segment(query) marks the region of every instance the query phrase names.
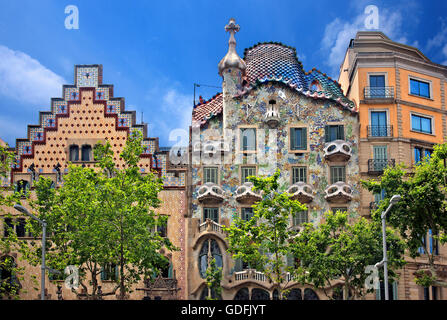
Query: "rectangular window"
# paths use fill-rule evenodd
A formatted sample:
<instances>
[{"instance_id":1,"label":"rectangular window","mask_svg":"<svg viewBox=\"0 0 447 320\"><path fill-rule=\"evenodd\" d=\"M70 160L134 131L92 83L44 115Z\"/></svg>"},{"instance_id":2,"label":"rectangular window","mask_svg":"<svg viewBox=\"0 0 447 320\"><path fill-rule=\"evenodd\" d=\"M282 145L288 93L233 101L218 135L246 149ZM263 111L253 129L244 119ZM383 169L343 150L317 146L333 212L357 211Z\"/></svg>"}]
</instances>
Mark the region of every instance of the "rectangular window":
<instances>
[{"instance_id":1,"label":"rectangular window","mask_svg":"<svg viewBox=\"0 0 447 320\"><path fill-rule=\"evenodd\" d=\"M296 214L292 219L293 226L299 226L303 224L308 222L308 211L306 210L298 212Z\"/></svg>"},{"instance_id":2,"label":"rectangular window","mask_svg":"<svg viewBox=\"0 0 447 320\"><path fill-rule=\"evenodd\" d=\"M167 229L168 223L166 220L165 224L162 224L157 221L156 230L156 231L160 237L166 238L167 236Z\"/></svg>"},{"instance_id":3,"label":"rectangular window","mask_svg":"<svg viewBox=\"0 0 447 320\"><path fill-rule=\"evenodd\" d=\"M290 149L293 150L306 150L307 148L307 128L291 128L290 131Z\"/></svg>"},{"instance_id":4,"label":"rectangular window","mask_svg":"<svg viewBox=\"0 0 447 320\"><path fill-rule=\"evenodd\" d=\"M307 168L305 167L293 167L292 170L292 184L294 184L298 182L302 182L307 183Z\"/></svg>"},{"instance_id":5,"label":"rectangular window","mask_svg":"<svg viewBox=\"0 0 447 320\"><path fill-rule=\"evenodd\" d=\"M241 133L240 139L241 147L241 151L256 151L256 129L254 128L241 128L240 135Z\"/></svg>"},{"instance_id":6,"label":"rectangular window","mask_svg":"<svg viewBox=\"0 0 447 320\"><path fill-rule=\"evenodd\" d=\"M370 97L373 98L384 98L385 96L385 75L371 75L369 76L370 84Z\"/></svg>"},{"instance_id":7,"label":"rectangular window","mask_svg":"<svg viewBox=\"0 0 447 320\"><path fill-rule=\"evenodd\" d=\"M107 264L102 268L101 273L101 280L104 281L117 281L119 276L119 270L117 265L113 264Z\"/></svg>"},{"instance_id":8,"label":"rectangular window","mask_svg":"<svg viewBox=\"0 0 447 320\"><path fill-rule=\"evenodd\" d=\"M414 79L410 79L410 92L411 94L427 98L430 98L430 83Z\"/></svg>"},{"instance_id":9,"label":"rectangular window","mask_svg":"<svg viewBox=\"0 0 447 320\"><path fill-rule=\"evenodd\" d=\"M344 140L344 126L342 125L326 125L325 128L325 140L326 142L330 142L336 140Z\"/></svg>"},{"instance_id":10,"label":"rectangular window","mask_svg":"<svg viewBox=\"0 0 447 320\"><path fill-rule=\"evenodd\" d=\"M416 147L414 149L414 156L415 164L422 160L422 152L423 152L422 148Z\"/></svg>"},{"instance_id":11,"label":"rectangular window","mask_svg":"<svg viewBox=\"0 0 447 320\"><path fill-rule=\"evenodd\" d=\"M254 166L243 166L245 167L241 167L241 183L249 182L247 178L250 176L256 176L256 167Z\"/></svg>"},{"instance_id":12,"label":"rectangular window","mask_svg":"<svg viewBox=\"0 0 447 320\"><path fill-rule=\"evenodd\" d=\"M204 208L203 211L204 218L203 221L206 221L206 219L209 219L217 223L219 222L219 213L218 215L219 209L217 208Z\"/></svg>"},{"instance_id":13,"label":"rectangular window","mask_svg":"<svg viewBox=\"0 0 447 320\"><path fill-rule=\"evenodd\" d=\"M345 182L346 182L346 179L345 166L332 166L331 168L330 166L331 176L331 184L333 184L340 181Z\"/></svg>"},{"instance_id":14,"label":"rectangular window","mask_svg":"<svg viewBox=\"0 0 447 320\"><path fill-rule=\"evenodd\" d=\"M387 123L387 115L386 111L371 111L370 115L371 117L371 121L370 136L377 137L385 137L389 135L388 128Z\"/></svg>"},{"instance_id":15,"label":"rectangular window","mask_svg":"<svg viewBox=\"0 0 447 320\"><path fill-rule=\"evenodd\" d=\"M241 219L247 221L249 221L253 216L254 215L253 208L249 207L250 208L246 207L248 208L241 208Z\"/></svg>"},{"instance_id":16,"label":"rectangular window","mask_svg":"<svg viewBox=\"0 0 447 320\"><path fill-rule=\"evenodd\" d=\"M432 134L432 119L430 118L412 114L411 117L411 122L412 130L424 133Z\"/></svg>"},{"instance_id":17,"label":"rectangular window","mask_svg":"<svg viewBox=\"0 0 447 320\"><path fill-rule=\"evenodd\" d=\"M11 230L12 228L12 232L14 230L14 226L11 218L5 218L4 221L4 237L8 237Z\"/></svg>"},{"instance_id":18,"label":"rectangular window","mask_svg":"<svg viewBox=\"0 0 447 320\"><path fill-rule=\"evenodd\" d=\"M216 167L204 167L203 170L203 182L206 183L210 182L213 183L218 184L218 168Z\"/></svg>"}]
</instances>

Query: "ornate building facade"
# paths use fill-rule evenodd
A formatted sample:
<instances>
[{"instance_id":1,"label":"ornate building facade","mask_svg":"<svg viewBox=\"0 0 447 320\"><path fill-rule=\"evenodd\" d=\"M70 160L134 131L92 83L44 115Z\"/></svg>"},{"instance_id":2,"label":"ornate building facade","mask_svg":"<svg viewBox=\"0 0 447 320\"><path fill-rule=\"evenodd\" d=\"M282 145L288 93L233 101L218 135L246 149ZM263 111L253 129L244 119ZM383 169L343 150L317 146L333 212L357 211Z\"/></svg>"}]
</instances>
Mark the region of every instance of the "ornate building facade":
<instances>
[{"instance_id":1,"label":"ornate building facade","mask_svg":"<svg viewBox=\"0 0 447 320\"><path fill-rule=\"evenodd\" d=\"M259 43L245 50L243 59L239 57L236 51L235 33L240 29L232 18L225 29L230 33L228 52L218 65L218 70L223 79L222 91L209 100L196 105L193 111L190 144L190 155L189 192L190 204L188 214L191 220L188 241L188 299L203 299L209 294L204 279L209 258L214 257L218 266L223 267L223 299L264 299L275 298L278 292L263 274L249 267L242 261L235 261L226 253L227 245L222 225L230 225L234 216L238 215L244 219L250 218L253 213L251 205L261 197L251 190L252 184L245 179L250 175L267 176L279 169L281 190L289 192L302 202L307 204L308 209L290 222L290 227L297 228L304 222L318 223L327 210L347 210L354 214L360 210L358 115L354 103L344 96L338 83L316 69L306 73L297 57L295 49L280 43ZM285 286L291 290L292 299L325 299L324 295L310 288L300 286L291 279Z\"/></svg>"},{"instance_id":2,"label":"ornate building facade","mask_svg":"<svg viewBox=\"0 0 447 320\"><path fill-rule=\"evenodd\" d=\"M125 110L125 99L113 96L113 85L102 84L102 65L76 65L75 70L74 85L63 85L62 98L51 98L51 111L39 112L39 125L29 125L26 139L17 139L14 151L15 159L10 178L3 182L3 187L13 186L30 192L33 198L33 185L40 176L52 179L56 187L62 183L64 174L68 171L68 163L90 167L94 167L93 147L98 141L111 143L117 169L123 168L124 162L119 156L123 149L130 134L136 131L142 132L144 149L139 165L142 174L155 170L164 182L164 188L158 196L163 201L156 212L168 216L166 235L180 251L164 252L170 261L169 270L153 284L141 282L135 286L131 299L140 299L144 297L168 299L184 299L186 295L186 279L187 273L185 252L186 240L185 215L187 206L186 201L186 167L181 165L176 166L170 165L168 149L159 147L158 138L147 137L147 124L136 124L136 112ZM20 285L23 289L20 295L21 299L33 299L38 298L28 275L32 274L40 276L39 267L28 266L15 255L17 266L25 266L25 278ZM47 278L47 299L56 299L61 294L66 299L74 299L75 295L63 286L63 282L51 281ZM114 271L101 274L101 284L104 292L113 285L112 279ZM31 239L24 230L23 226L20 222L14 229L18 236L24 240ZM19 222L23 221L19 213L11 208L6 208L2 214L11 213ZM0 223L12 225L12 221L0 218ZM30 207L25 202L24 207Z\"/></svg>"},{"instance_id":3,"label":"ornate building facade","mask_svg":"<svg viewBox=\"0 0 447 320\"><path fill-rule=\"evenodd\" d=\"M360 177L365 180L379 177L386 166L401 163L405 164L410 172L415 164L431 153L435 144L444 143L447 136L446 119L447 115L445 93L447 89L447 67L430 61L419 49L392 41L381 32L363 31L357 33L355 38L351 40L340 68L339 81L344 92L348 98L355 102L358 107L360 126L360 145L359 156ZM416 259L407 258L408 263L400 272L400 279L390 287L394 299L408 300L427 299L434 300L447 298L447 290L441 287L423 288L414 284L414 272L424 267L427 260L423 253L429 250L437 255L436 262L440 277L445 279L447 268L447 247L436 244L429 233L426 237L427 248L421 248L422 256ZM363 189L360 208L362 215L369 216L371 210L376 209L376 203L383 199L384 194L372 194ZM378 299L382 295L378 292Z\"/></svg>"}]
</instances>

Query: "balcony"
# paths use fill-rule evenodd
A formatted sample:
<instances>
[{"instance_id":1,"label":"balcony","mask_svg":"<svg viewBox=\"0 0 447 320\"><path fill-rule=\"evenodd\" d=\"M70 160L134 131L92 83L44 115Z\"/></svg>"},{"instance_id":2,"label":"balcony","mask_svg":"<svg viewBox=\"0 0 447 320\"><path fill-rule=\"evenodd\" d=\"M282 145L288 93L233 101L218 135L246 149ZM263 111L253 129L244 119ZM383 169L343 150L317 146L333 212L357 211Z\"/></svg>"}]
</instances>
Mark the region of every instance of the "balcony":
<instances>
[{"instance_id":1,"label":"balcony","mask_svg":"<svg viewBox=\"0 0 447 320\"><path fill-rule=\"evenodd\" d=\"M382 103L386 101L386 100L390 100L390 103L394 98L394 87L365 87L364 90L364 99L368 101L369 102L374 102L375 100Z\"/></svg>"},{"instance_id":2,"label":"balcony","mask_svg":"<svg viewBox=\"0 0 447 320\"><path fill-rule=\"evenodd\" d=\"M257 201L262 199L261 195L259 192L251 190L253 189L253 183L251 182L245 182L245 183L237 188L235 192L235 197L238 202L252 202Z\"/></svg>"},{"instance_id":3,"label":"balcony","mask_svg":"<svg viewBox=\"0 0 447 320\"><path fill-rule=\"evenodd\" d=\"M224 199L224 192L222 188L218 185L214 183L210 182L208 182L201 186L198 190L198 198L197 196L198 201L202 202L217 203L222 202Z\"/></svg>"},{"instance_id":4,"label":"balcony","mask_svg":"<svg viewBox=\"0 0 447 320\"><path fill-rule=\"evenodd\" d=\"M292 195L292 199L294 200L298 200L302 203L308 203L312 202L314 197L313 194L313 189L310 185L303 182L298 182L289 187L288 191L287 192Z\"/></svg>"},{"instance_id":5,"label":"balcony","mask_svg":"<svg viewBox=\"0 0 447 320\"><path fill-rule=\"evenodd\" d=\"M336 141L332 141L325 144L324 152L324 156L327 160L332 161L347 161L351 158L352 154L352 149L350 143L346 141L342 140L334 140Z\"/></svg>"},{"instance_id":6,"label":"balcony","mask_svg":"<svg viewBox=\"0 0 447 320\"><path fill-rule=\"evenodd\" d=\"M352 187L348 184L342 181L340 181L328 186L325 190L326 195L325 198L328 202L341 203L345 203L351 201L353 192Z\"/></svg>"},{"instance_id":7,"label":"balcony","mask_svg":"<svg viewBox=\"0 0 447 320\"><path fill-rule=\"evenodd\" d=\"M387 166L394 166L395 164L395 159L389 159L391 160L385 159L369 159L368 162L368 173L371 174L382 174L384 170Z\"/></svg>"},{"instance_id":8,"label":"balcony","mask_svg":"<svg viewBox=\"0 0 447 320\"><path fill-rule=\"evenodd\" d=\"M206 219L206 221L200 224L199 224L198 228L199 234L206 232L214 232L218 233L225 234L225 231L223 230L223 226L210 219Z\"/></svg>"},{"instance_id":9,"label":"balcony","mask_svg":"<svg viewBox=\"0 0 447 320\"><path fill-rule=\"evenodd\" d=\"M393 127L392 125L386 126L378 126L374 125L376 126L367 126L368 138L383 137L392 137L393 135Z\"/></svg>"},{"instance_id":10,"label":"balcony","mask_svg":"<svg viewBox=\"0 0 447 320\"><path fill-rule=\"evenodd\" d=\"M247 281L249 280L261 282L269 282L268 278L266 277L264 273L257 271L254 269L247 269L242 271L236 272L233 273L233 281L236 282Z\"/></svg>"}]
</instances>

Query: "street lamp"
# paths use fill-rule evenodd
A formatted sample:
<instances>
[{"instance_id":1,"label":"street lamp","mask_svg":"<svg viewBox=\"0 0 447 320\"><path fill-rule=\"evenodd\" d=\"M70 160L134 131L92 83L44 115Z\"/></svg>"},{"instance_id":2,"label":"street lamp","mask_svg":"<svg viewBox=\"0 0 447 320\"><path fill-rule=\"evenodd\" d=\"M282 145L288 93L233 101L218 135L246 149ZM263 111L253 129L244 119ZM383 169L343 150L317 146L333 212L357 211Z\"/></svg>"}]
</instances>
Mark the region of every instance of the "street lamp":
<instances>
[{"instance_id":1,"label":"street lamp","mask_svg":"<svg viewBox=\"0 0 447 320\"><path fill-rule=\"evenodd\" d=\"M386 216L387 214L395 204L401 200L401 196L399 195L393 195L390 201L390 203L388 207L381 215L382 225L383 247L383 260L374 266L379 267L383 266L384 268L384 282L385 296L385 300L389 300L388 276L387 259L386 235Z\"/></svg>"},{"instance_id":2,"label":"street lamp","mask_svg":"<svg viewBox=\"0 0 447 320\"><path fill-rule=\"evenodd\" d=\"M41 220L36 217L29 212L26 208L20 205L16 204L15 203L14 208L18 211L27 215L33 219L39 222L42 226L42 252L41 273L41 300L45 300L45 271L46 267L45 262L45 255L46 247L45 249L46 237L46 230L47 224L45 220Z\"/></svg>"}]
</instances>

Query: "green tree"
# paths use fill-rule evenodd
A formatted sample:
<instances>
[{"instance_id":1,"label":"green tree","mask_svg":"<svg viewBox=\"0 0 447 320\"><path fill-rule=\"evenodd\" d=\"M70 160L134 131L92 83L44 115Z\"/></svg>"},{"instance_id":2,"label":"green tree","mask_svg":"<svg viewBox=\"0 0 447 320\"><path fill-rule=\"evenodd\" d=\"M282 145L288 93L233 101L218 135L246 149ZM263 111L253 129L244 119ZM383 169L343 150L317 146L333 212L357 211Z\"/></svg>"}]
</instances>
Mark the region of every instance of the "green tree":
<instances>
[{"instance_id":1,"label":"green tree","mask_svg":"<svg viewBox=\"0 0 447 320\"><path fill-rule=\"evenodd\" d=\"M338 288L342 287L343 298L346 300L360 298L374 290L365 288L365 281L370 274L365 271L367 266L373 265L382 260L382 238L381 225L367 220L363 217L354 221L349 221L348 212L335 212L329 211L325 213L323 221L317 227L310 223L305 224L298 236L292 239L292 244L294 256L300 263L295 270L294 275L297 281L306 284L310 284L323 290L326 296L332 299L336 297L330 295L326 288L331 287L337 283ZM387 230L389 276L391 281L397 276L394 270L404 264L402 257L404 250L404 244L397 235L390 230Z\"/></svg>"},{"instance_id":2,"label":"green tree","mask_svg":"<svg viewBox=\"0 0 447 320\"><path fill-rule=\"evenodd\" d=\"M392 212L387 216L387 224L397 229L407 246L410 257L414 258L421 256L426 257L429 267L427 271L421 271L416 274L416 283L425 287L433 285L447 287L447 282L440 279L435 263L436 250L427 246L426 238L430 232L433 236L433 245L438 241L442 244L446 242L447 222L446 201L447 171L446 167L447 149L447 144L434 146L434 152L430 157L426 157L415 166L413 171L409 173L404 165L386 168L380 180L362 181L363 186L373 193L385 192L386 198L381 201L378 208L372 215L373 219L380 220L380 213L389 205L390 198L397 193L403 198L393 208ZM423 253L419 251L423 247Z\"/></svg>"},{"instance_id":3,"label":"green tree","mask_svg":"<svg viewBox=\"0 0 447 320\"><path fill-rule=\"evenodd\" d=\"M156 227L167 223L166 219L153 210L161 205L158 195L162 188L162 180L151 173L141 174L138 165L142 151L142 135L138 133L130 135L125 147L120 156L126 163L122 170L116 169L110 144L97 144L94 149L94 157L97 162L96 169L70 165L68 173L64 177L63 185L55 189L50 179L40 178L36 185L37 200L30 202L40 219L46 219L48 226L48 264L52 269L63 270L68 264L79 267L80 283L88 299L99 299L103 296L116 294L119 289L119 299L125 299L132 286L143 278L148 278L165 266L168 260L161 252L162 249L177 250L170 241L157 233ZM110 292L100 292L98 286L98 276L112 266L117 266L118 276L112 278L116 285ZM37 265L41 245L33 244L30 250L23 249L29 261ZM33 234L41 236L40 226L31 221Z\"/></svg>"},{"instance_id":4,"label":"green tree","mask_svg":"<svg viewBox=\"0 0 447 320\"><path fill-rule=\"evenodd\" d=\"M277 170L272 177L263 177L249 176L248 180L254 184L253 191L259 191L262 195L262 199L253 205L253 209L254 215L250 220L246 221L237 216L233 216L233 222L230 227L223 227L228 234L227 238L229 243L228 252L232 254L233 259L240 259L248 264L253 268L264 273L266 277L276 285L282 295L282 289L281 284L286 281L286 272L291 271L291 266L288 266L286 262L291 250L289 239L297 234L297 231L290 228L290 223L291 217L295 217L297 213L307 209L305 205L301 204L298 200L293 200L288 193L279 191L279 186L278 179L281 171Z\"/></svg>"},{"instance_id":5,"label":"green tree","mask_svg":"<svg viewBox=\"0 0 447 320\"><path fill-rule=\"evenodd\" d=\"M206 283L208 290L208 296L205 298L208 300L216 300L220 299L222 290L221 284L222 276L222 269L221 267L217 267L215 258L213 258L210 262L210 263L206 271Z\"/></svg>"},{"instance_id":6,"label":"green tree","mask_svg":"<svg viewBox=\"0 0 447 320\"><path fill-rule=\"evenodd\" d=\"M3 225L5 233L0 238L0 298L5 297L13 299L19 299L19 291L21 288L19 280L23 280L24 276L24 268L19 266L15 260L10 254L18 248L18 239L13 229L14 224L17 224L17 220L13 222L12 226L7 225L3 219ZM5 213L5 209L13 206L14 203L18 201L20 197L17 193L14 193L11 187L5 186L7 187L0 187L0 212L3 217L12 219L13 218L10 213ZM3 181L7 179L11 171L11 166L14 160L14 154L8 150L7 146L0 146L0 186L3 185Z\"/></svg>"}]
</instances>

